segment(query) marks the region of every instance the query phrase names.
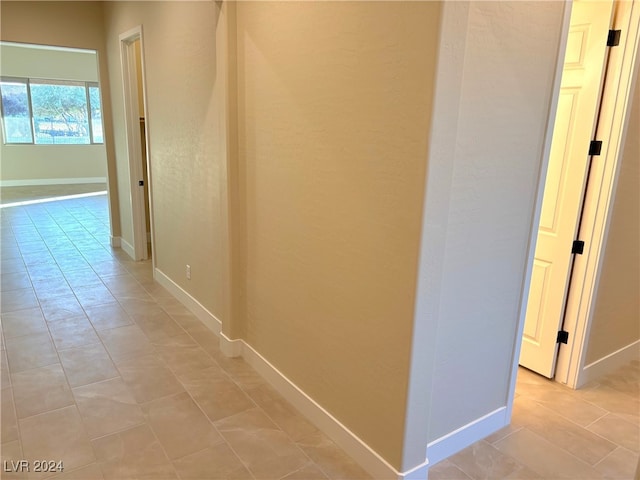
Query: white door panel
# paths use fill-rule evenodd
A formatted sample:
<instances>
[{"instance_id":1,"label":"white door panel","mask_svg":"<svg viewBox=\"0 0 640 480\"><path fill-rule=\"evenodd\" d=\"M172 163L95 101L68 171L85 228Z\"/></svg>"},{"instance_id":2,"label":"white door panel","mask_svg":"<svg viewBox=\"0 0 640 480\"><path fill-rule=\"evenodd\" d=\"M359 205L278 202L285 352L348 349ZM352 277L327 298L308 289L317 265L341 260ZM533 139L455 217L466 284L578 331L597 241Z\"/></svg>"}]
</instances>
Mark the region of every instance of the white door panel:
<instances>
[{"instance_id":1,"label":"white door panel","mask_svg":"<svg viewBox=\"0 0 640 480\"><path fill-rule=\"evenodd\" d=\"M588 152L595 125L600 96L606 50L606 42L612 14L612 1L602 2L598 1L576 0L573 4L556 118L544 194L522 344L520 364L549 378L553 377L557 352L557 333L561 325L572 256L571 246L576 237L577 224L582 202L589 157Z\"/></svg>"}]
</instances>

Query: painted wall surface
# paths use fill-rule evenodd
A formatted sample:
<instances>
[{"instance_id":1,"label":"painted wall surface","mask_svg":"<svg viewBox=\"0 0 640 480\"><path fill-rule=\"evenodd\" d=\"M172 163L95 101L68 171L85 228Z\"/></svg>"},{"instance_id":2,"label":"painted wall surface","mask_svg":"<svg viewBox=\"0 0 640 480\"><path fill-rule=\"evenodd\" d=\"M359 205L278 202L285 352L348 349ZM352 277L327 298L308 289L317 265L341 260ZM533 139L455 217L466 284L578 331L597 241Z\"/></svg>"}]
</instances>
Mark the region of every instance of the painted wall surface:
<instances>
[{"instance_id":1,"label":"painted wall surface","mask_svg":"<svg viewBox=\"0 0 640 480\"><path fill-rule=\"evenodd\" d=\"M120 44L119 35L139 25L143 27L142 51L144 58L147 101L147 128L149 140L150 170L155 232L154 254L156 267L196 299L214 315L218 315L221 287L219 173L222 147L218 135L221 106L219 100L216 66L215 38L218 9L215 2L105 2L104 9L110 77L113 85L121 85ZM130 192L122 87L113 89L113 99L115 142L121 192ZM125 205L123 209L123 238L132 241L131 219L127 218L127 228L124 221ZM185 265L191 264L191 281L186 280Z\"/></svg>"},{"instance_id":2,"label":"painted wall surface","mask_svg":"<svg viewBox=\"0 0 640 480\"><path fill-rule=\"evenodd\" d=\"M452 102L450 115L455 133L439 128L451 121L448 116L434 117L435 129L450 139L450 150L429 159L426 208L434 212L432 224L427 217L424 241L428 250L425 268L435 264L441 272L441 278L432 278L431 282L439 292L431 307L438 318L428 440L434 441L506 405L513 359L537 190L560 42L563 7L562 2L471 2L468 6L467 25L460 28L467 33L464 55L452 60L461 62L461 79L453 78L449 88L460 91L458 103ZM441 90L449 96L448 84Z\"/></svg>"},{"instance_id":3,"label":"painted wall surface","mask_svg":"<svg viewBox=\"0 0 640 480\"><path fill-rule=\"evenodd\" d=\"M102 11L101 2L79 2L51 1L39 2L3 1L0 4L0 39L4 41L68 47L94 50L98 52L98 63L100 84L102 96L105 143L107 162L109 196L112 231L113 236L120 236L120 223L113 144L111 127L112 123L109 79L107 74Z\"/></svg>"},{"instance_id":4,"label":"painted wall surface","mask_svg":"<svg viewBox=\"0 0 640 480\"><path fill-rule=\"evenodd\" d=\"M595 306L588 342L586 364L592 363L640 339L640 259L640 179L640 139L637 134L640 130L640 83L636 78L625 142L622 150L621 163L604 256L596 295Z\"/></svg>"},{"instance_id":5,"label":"painted wall surface","mask_svg":"<svg viewBox=\"0 0 640 480\"><path fill-rule=\"evenodd\" d=\"M239 2L237 10L239 196L241 200L245 244L242 251L245 319L242 334L248 343L395 467L400 467L425 172L441 4L434 2L301 2Z\"/></svg>"},{"instance_id":6,"label":"painted wall surface","mask_svg":"<svg viewBox=\"0 0 640 480\"><path fill-rule=\"evenodd\" d=\"M107 164L104 144L98 145L3 145L0 149L2 160L0 171L0 182L9 185L28 185L35 181L41 184L100 182L106 182Z\"/></svg>"},{"instance_id":7,"label":"painted wall surface","mask_svg":"<svg viewBox=\"0 0 640 480\"><path fill-rule=\"evenodd\" d=\"M3 76L39 78L45 79L74 80L92 82L98 82L97 56L94 51L68 50L45 48L23 44L12 44L2 43L0 47L0 66Z\"/></svg>"},{"instance_id":8,"label":"painted wall surface","mask_svg":"<svg viewBox=\"0 0 640 480\"><path fill-rule=\"evenodd\" d=\"M54 183L61 180L68 181L81 181L88 178L106 178L107 170L106 150L104 145L6 145L3 138L0 147L0 154L2 161L0 172L0 182L9 182L13 184L38 180ZM0 75L12 77L72 80L97 82L98 78L97 54L88 52L68 51L30 47L26 46L2 44L0 48Z\"/></svg>"}]
</instances>

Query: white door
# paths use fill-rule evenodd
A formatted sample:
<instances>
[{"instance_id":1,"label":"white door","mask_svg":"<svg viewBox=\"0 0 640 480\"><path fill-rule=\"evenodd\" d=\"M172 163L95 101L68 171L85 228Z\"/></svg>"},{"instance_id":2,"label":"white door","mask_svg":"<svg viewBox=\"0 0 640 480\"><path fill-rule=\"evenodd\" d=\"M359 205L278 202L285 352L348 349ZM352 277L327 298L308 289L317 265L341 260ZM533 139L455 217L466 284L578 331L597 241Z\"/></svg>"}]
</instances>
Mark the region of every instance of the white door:
<instances>
[{"instance_id":1,"label":"white door","mask_svg":"<svg viewBox=\"0 0 640 480\"><path fill-rule=\"evenodd\" d=\"M521 350L520 365L551 378L554 374L557 352L557 336L562 320L572 257L571 249L577 233L578 220L582 203L589 156L588 152L595 128L607 47L606 43L612 15L612 1L575 0L573 4L556 118L553 135L550 159L545 186Z\"/></svg>"},{"instance_id":2,"label":"white door","mask_svg":"<svg viewBox=\"0 0 640 480\"><path fill-rule=\"evenodd\" d=\"M136 41L142 47L142 29L140 26L120 35L121 49L121 62L125 109L125 120L127 136L127 142L129 161L129 172L131 203L131 213L133 244L126 250L135 261L148 259L148 253L145 202L145 191L147 187L143 181L143 162L142 153L140 125L139 95L144 95L144 91L138 92L138 64L136 56Z\"/></svg>"}]
</instances>

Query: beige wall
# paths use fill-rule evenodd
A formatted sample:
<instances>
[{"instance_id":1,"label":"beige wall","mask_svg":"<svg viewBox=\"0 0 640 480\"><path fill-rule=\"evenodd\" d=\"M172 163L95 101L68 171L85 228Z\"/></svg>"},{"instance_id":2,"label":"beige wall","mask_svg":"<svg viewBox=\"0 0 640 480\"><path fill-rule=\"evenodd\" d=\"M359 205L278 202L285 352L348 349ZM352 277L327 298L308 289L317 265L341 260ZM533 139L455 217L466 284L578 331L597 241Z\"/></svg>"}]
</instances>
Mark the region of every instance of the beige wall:
<instances>
[{"instance_id":1,"label":"beige wall","mask_svg":"<svg viewBox=\"0 0 640 480\"><path fill-rule=\"evenodd\" d=\"M637 134L640 130L640 82L636 79L625 143L622 152L621 162L610 222L597 290L594 311L587 348L586 364L592 363L640 339L640 152L640 139Z\"/></svg>"},{"instance_id":2,"label":"beige wall","mask_svg":"<svg viewBox=\"0 0 640 480\"><path fill-rule=\"evenodd\" d=\"M246 241L242 254L245 311L241 333L255 349L395 467L400 467L423 193L440 14L440 3L314 2L242 2L237 4L237 29L239 170L242 228Z\"/></svg>"},{"instance_id":3,"label":"beige wall","mask_svg":"<svg viewBox=\"0 0 640 480\"><path fill-rule=\"evenodd\" d=\"M107 171L106 151L103 144L97 145L5 145L3 140L0 144L0 155L2 159L2 166L0 172L0 184L15 184L70 182L82 182L88 179L105 179ZM6 76L28 78L59 79L97 82L99 77L96 53L36 48L15 44L1 44L0 49L0 74Z\"/></svg>"},{"instance_id":4,"label":"beige wall","mask_svg":"<svg viewBox=\"0 0 640 480\"><path fill-rule=\"evenodd\" d=\"M145 78L155 234L156 267L224 322L222 330L244 340L398 470L423 460L418 451L412 464L402 461L417 273L433 294L435 321L423 330L431 340L435 367L412 373L430 388L415 403L430 415L429 438L437 439L506 404L521 289L560 32L562 2L473 2L461 27L467 37L460 59L461 73L442 86L454 100L449 113L455 117L448 154L429 157L429 133L447 130L449 117L431 120L442 4L431 2L239 2L232 42L231 72L220 70L217 2L105 2L104 6L81 2L2 2L2 39L97 49L99 54L102 87L114 85L104 96L105 112L114 112L109 153L111 186L120 185L123 238L131 240L130 191L121 82L119 34L141 24L144 30ZM233 234L234 317L225 314L224 245L229 234L224 220L229 213ZM425 205L434 212L426 240L433 249L418 273L426 167L430 166L427 192L439 192ZM223 85L230 78L231 120L238 128L228 132L221 120ZM228 167L231 210L225 212ZM447 45L442 45L442 68L448 68ZM192 265L192 281L185 279L185 264ZM439 276L431 274L438 263Z\"/></svg>"},{"instance_id":5,"label":"beige wall","mask_svg":"<svg viewBox=\"0 0 640 480\"><path fill-rule=\"evenodd\" d=\"M112 223L112 235L120 236L120 224L113 145L112 141L110 95L109 81L107 74L102 13L102 6L100 2L41 2L1 1L0 6L0 39L5 41L90 49L98 52L98 67L103 106L103 115L109 186L110 211Z\"/></svg>"},{"instance_id":6,"label":"beige wall","mask_svg":"<svg viewBox=\"0 0 640 480\"><path fill-rule=\"evenodd\" d=\"M0 184L8 186L68 183L100 183L106 181L107 165L104 144L92 145L4 145L0 146L0 155L2 159L2 165L0 169Z\"/></svg>"},{"instance_id":7,"label":"beige wall","mask_svg":"<svg viewBox=\"0 0 640 480\"><path fill-rule=\"evenodd\" d=\"M43 48L24 44L16 44L2 43L0 47L0 65L2 76L25 77L47 79L74 80L92 82L98 82L98 74L97 57L95 53L87 50L79 50Z\"/></svg>"},{"instance_id":8,"label":"beige wall","mask_svg":"<svg viewBox=\"0 0 640 480\"><path fill-rule=\"evenodd\" d=\"M214 315L220 315L221 273L219 175L221 159L218 121L222 108L218 100L219 79L216 70L215 34L218 11L215 2L104 2L107 49L109 56L109 74L113 85L121 85L120 46L119 35L139 25L143 27L142 51L144 58L147 101L147 125L149 141L150 169L155 236L154 253L156 267L196 299ZM122 93L122 88L113 88L114 127L119 186L122 192L129 192L130 188ZM132 226L129 206L123 197L123 238L132 244ZM186 264L191 264L191 281L186 280Z\"/></svg>"}]
</instances>

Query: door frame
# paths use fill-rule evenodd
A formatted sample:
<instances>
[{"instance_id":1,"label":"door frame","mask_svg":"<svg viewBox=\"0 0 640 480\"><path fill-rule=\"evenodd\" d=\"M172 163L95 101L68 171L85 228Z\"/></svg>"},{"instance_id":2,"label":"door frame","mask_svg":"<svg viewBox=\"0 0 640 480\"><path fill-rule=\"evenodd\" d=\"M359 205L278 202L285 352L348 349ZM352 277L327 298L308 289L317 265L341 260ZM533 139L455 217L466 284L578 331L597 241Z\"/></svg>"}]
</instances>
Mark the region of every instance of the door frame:
<instances>
[{"instance_id":1,"label":"door frame","mask_svg":"<svg viewBox=\"0 0 640 480\"><path fill-rule=\"evenodd\" d=\"M596 138L603 141L603 152L598 161L593 163L589 188L585 196L580 238L585 241L585 252L576 258L571 280L571 289L566 298L567 307L564 328L569 334L568 344L558 350L554 380L573 388L578 388L589 380L585 370L586 349L599 277L599 269L604 253L619 169L619 155L626 133L629 107L638 65L637 56L640 37L640 3L636 0L631 2L623 1L614 1L614 8L620 7L614 15L614 28L623 30L620 47L611 48L608 65L609 71L603 91L603 101ZM514 350L513 366L509 399L509 411L513 403L527 303L532 267L550 152L550 148L559 94L564 57L563 52L558 58L553 100L545 144L545 156L539 181L535 215L530 240L529 264L522 292L518 333ZM566 5L562 34L561 53L566 49L572 2Z\"/></svg>"},{"instance_id":2,"label":"door frame","mask_svg":"<svg viewBox=\"0 0 640 480\"><path fill-rule=\"evenodd\" d=\"M572 278L572 287L567 296L567 311L564 328L569 332L569 342L558 351L555 380L572 388L578 388L591 380L586 368L586 351L591 325L600 275L615 197L615 193L620 167L620 155L626 137L629 111L639 66L638 53L640 42L640 3L636 0L616 2L618 9L613 28L622 30L621 46L610 49L609 72L618 74L608 75L603 92L603 101L596 138L603 141L603 153L597 162L593 162L589 189L585 195L583 220L580 235L585 242L584 255L576 256Z\"/></svg>"},{"instance_id":3,"label":"door frame","mask_svg":"<svg viewBox=\"0 0 640 480\"><path fill-rule=\"evenodd\" d=\"M137 183L143 178L142 162L146 161L149 202L149 218L151 234L151 250L154 251L154 232L151 171L149 157L149 119L145 117L145 127L147 132L145 136L146 150L146 158L142 159L142 139L140 133L140 122L138 106L138 95L136 58L134 48L134 41L139 40L140 46L142 85L142 98L144 110L148 111L147 105L143 32L142 25L139 25L119 35L124 106L124 114L128 159L133 230L133 251L126 252L136 261L149 259L148 250L144 188ZM152 254L152 260L155 268L155 259Z\"/></svg>"}]
</instances>

